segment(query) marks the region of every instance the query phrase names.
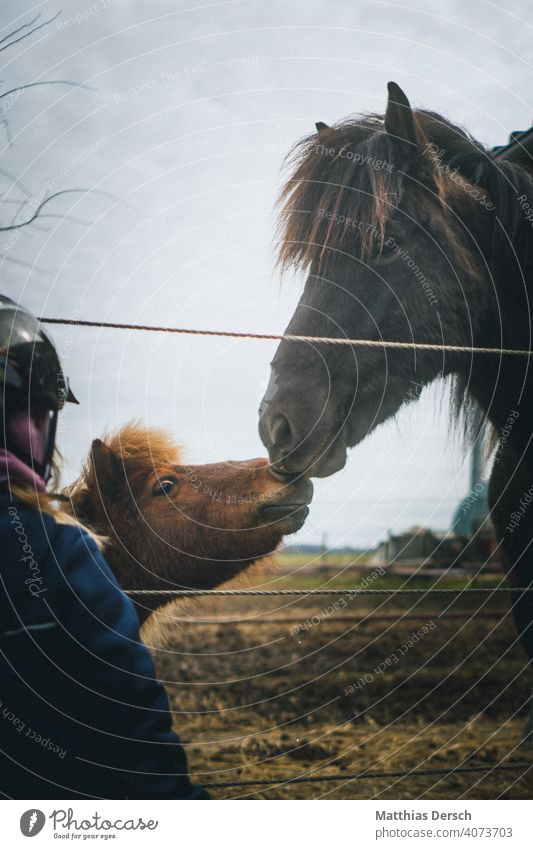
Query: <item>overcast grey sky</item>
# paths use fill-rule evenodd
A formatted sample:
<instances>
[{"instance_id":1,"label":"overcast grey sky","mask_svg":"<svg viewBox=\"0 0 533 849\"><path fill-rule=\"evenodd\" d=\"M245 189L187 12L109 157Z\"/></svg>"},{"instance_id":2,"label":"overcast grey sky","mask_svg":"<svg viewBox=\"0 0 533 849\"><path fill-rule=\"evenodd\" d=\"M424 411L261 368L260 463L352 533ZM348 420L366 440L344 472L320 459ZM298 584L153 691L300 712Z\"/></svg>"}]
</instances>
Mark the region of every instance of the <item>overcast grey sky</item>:
<instances>
[{"instance_id":1,"label":"overcast grey sky","mask_svg":"<svg viewBox=\"0 0 533 849\"><path fill-rule=\"evenodd\" d=\"M60 18L28 40L1 53L3 88L38 80L67 79L86 84L91 89L37 88L3 101L12 136L10 147L3 136L0 166L20 177L17 186L4 179L4 224L16 210L15 200L28 196L28 209L42 191L81 187L106 191L122 202L95 194L70 194L47 208L47 213L68 213L86 224L51 217L15 236L4 234L1 290L43 315L282 333L300 295L302 279L274 272L273 204L282 182L281 163L290 146L319 120L332 122L353 112L383 111L387 80L400 82L413 103L442 112L488 144L502 143L511 129L528 127L533 115L532 33L530 0L446 0L442 2L355 0L297 0L293 2L234 0L194 5L187 0L64 2ZM257 433L257 408L264 389L275 344L57 328L53 332L81 406L64 412L59 440L66 459L65 481L72 480L93 437L134 417L172 430L193 463L264 455ZM447 435L447 402L432 390L352 452L345 470L318 484L309 521L295 540L316 542L327 532L330 545L374 544L390 527L398 531L418 522L446 528L457 500L468 490L467 466L458 443ZM3 0L0 38L41 11L44 18L58 12L60 3Z\"/></svg>"}]
</instances>

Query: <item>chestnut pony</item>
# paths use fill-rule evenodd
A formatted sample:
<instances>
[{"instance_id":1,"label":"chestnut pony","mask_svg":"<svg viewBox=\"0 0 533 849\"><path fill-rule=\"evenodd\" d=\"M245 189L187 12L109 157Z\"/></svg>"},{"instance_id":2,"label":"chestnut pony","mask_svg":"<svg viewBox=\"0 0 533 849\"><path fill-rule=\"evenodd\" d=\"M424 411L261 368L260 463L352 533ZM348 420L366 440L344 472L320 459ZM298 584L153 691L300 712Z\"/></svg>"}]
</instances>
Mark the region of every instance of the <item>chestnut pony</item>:
<instances>
[{"instance_id":1,"label":"chestnut pony","mask_svg":"<svg viewBox=\"0 0 533 849\"><path fill-rule=\"evenodd\" d=\"M211 589L227 581L276 549L284 535L297 531L304 524L312 494L312 484L304 477L291 478L273 473L266 458L191 466L183 463L178 445L163 431L130 424L103 440L95 440L81 476L65 493L69 496L73 515L108 541L104 554L123 589ZM168 595L133 596L142 623L155 609L168 602Z\"/></svg>"}]
</instances>

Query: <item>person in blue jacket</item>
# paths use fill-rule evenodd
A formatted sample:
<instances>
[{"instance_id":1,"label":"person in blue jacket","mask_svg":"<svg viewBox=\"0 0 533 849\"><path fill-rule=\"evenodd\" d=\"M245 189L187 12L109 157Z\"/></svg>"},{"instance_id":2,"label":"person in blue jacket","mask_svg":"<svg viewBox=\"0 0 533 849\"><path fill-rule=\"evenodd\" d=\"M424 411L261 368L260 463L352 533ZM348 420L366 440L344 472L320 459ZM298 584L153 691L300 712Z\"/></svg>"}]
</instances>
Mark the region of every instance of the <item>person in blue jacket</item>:
<instances>
[{"instance_id":1,"label":"person in blue jacket","mask_svg":"<svg viewBox=\"0 0 533 849\"><path fill-rule=\"evenodd\" d=\"M207 799L207 792L190 782L186 757L177 735L173 732L167 694L156 678L151 654L140 639L138 619L132 604L120 589L93 536L54 505L45 488L51 478L58 412L66 401L77 403L64 377L55 348L33 315L4 296L0 298L0 797L18 799L60 799L93 798L140 799Z\"/></svg>"}]
</instances>

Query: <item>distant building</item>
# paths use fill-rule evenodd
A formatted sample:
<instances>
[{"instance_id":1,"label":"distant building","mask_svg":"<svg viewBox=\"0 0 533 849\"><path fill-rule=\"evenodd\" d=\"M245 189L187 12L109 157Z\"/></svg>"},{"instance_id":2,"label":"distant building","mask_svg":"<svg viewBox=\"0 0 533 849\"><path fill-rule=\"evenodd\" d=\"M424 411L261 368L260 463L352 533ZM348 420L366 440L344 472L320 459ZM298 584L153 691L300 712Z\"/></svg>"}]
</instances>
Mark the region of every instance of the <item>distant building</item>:
<instances>
[{"instance_id":1,"label":"distant building","mask_svg":"<svg viewBox=\"0 0 533 849\"><path fill-rule=\"evenodd\" d=\"M444 568L457 567L479 569L480 565L494 567L494 532L490 522L487 495L487 482L483 480L482 450L478 440L475 444L472 452L470 476L470 492L460 502L453 516L449 531L439 532L428 528L416 526L399 534L389 533L387 539L380 543L375 553L375 562L390 566L393 571L395 566L406 568L411 565L414 569L422 566L432 568Z\"/></svg>"},{"instance_id":2,"label":"distant building","mask_svg":"<svg viewBox=\"0 0 533 849\"><path fill-rule=\"evenodd\" d=\"M440 532L425 528L416 527L400 534L389 533L388 538L378 545L373 562L377 565L387 565L393 572L395 567L430 568L448 569L453 568L476 569L496 566L493 561L494 539L492 529L488 522L479 525L472 536L460 534L450 531Z\"/></svg>"},{"instance_id":3,"label":"distant building","mask_svg":"<svg viewBox=\"0 0 533 849\"><path fill-rule=\"evenodd\" d=\"M422 527L414 527L404 532L396 535L389 532L387 539L380 543L376 552L376 562L389 564L399 561L422 561L431 557L434 551L436 541L434 533L430 529Z\"/></svg>"}]
</instances>

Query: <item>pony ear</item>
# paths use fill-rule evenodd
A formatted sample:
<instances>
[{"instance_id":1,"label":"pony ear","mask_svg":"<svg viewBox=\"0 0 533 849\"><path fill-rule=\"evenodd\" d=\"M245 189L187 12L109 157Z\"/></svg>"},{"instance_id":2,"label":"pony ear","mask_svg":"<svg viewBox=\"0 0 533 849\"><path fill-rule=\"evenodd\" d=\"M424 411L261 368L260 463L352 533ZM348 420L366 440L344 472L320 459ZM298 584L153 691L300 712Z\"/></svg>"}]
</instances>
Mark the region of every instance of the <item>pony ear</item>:
<instances>
[{"instance_id":1,"label":"pony ear","mask_svg":"<svg viewBox=\"0 0 533 849\"><path fill-rule=\"evenodd\" d=\"M322 132L324 130L329 129L329 125L323 122L319 121L314 124L318 133Z\"/></svg>"},{"instance_id":2,"label":"pony ear","mask_svg":"<svg viewBox=\"0 0 533 849\"><path fill-rule=\"evenodd\" d=\"M91 452L91 459L96 479L101 490L104 485L107 489L117 484L121 471L122 464L109 447L101 439L96 439L92 441Z\"/></svg>"},{"instance_id":3,"label":"pony ear","mask_svg":"<svg viewBox=\"0 0 533 849\"><path fill-rule=\"evenodd\" d=\"M409 102L403 90L394 82L388 82L388 101L384 121L386 132L391 136L414 147L418 147L418 138L415 118Z\"/></svg>"}]
</instances>

